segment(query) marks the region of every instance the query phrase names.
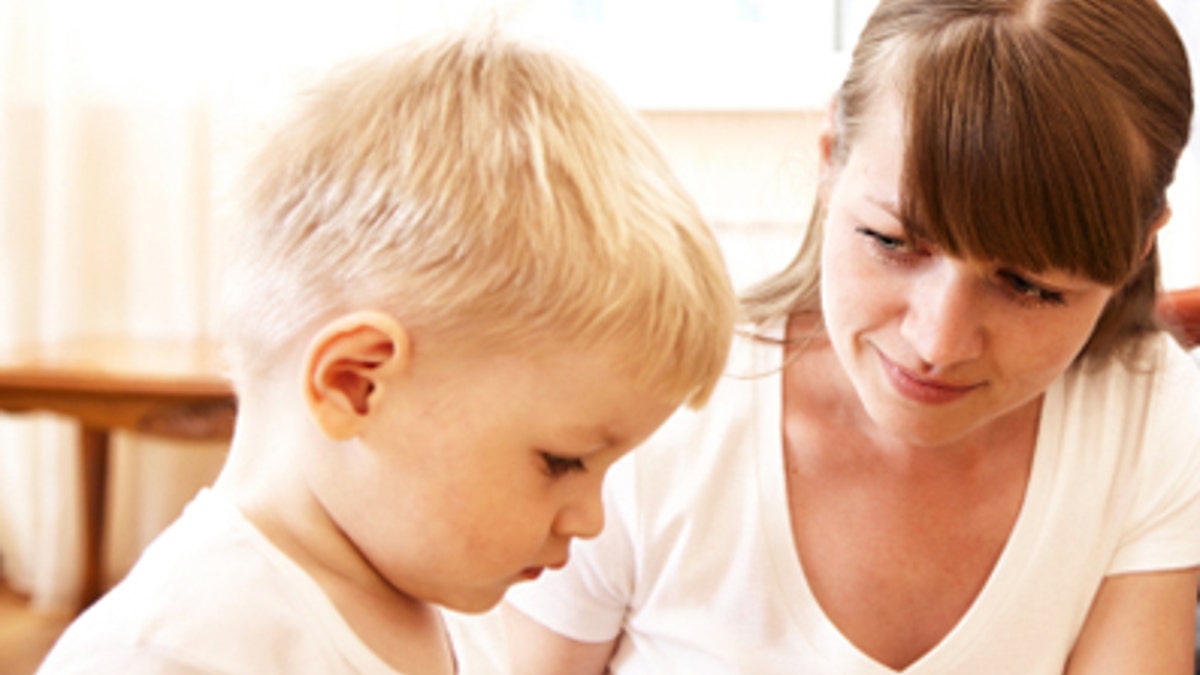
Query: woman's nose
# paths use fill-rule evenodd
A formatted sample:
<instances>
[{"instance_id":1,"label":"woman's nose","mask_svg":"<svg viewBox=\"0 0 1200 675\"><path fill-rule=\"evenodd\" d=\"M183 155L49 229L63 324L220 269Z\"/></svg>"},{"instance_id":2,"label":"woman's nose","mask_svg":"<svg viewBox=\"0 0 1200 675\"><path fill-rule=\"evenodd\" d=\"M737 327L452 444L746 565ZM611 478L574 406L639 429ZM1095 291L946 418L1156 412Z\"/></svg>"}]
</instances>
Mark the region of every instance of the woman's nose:
<instances>
[{"instance_id":1,"label":"woman's nose","mask_svg":"<svg viewBox=\"0 0 1200 675\"><path fill-rule=\"evenodd\" d=\"M930 366L943 367L977 358L982 354L986 337L984 328L982 298L977 295L978 275L966 265L950 259L944 259L922 272L920 278L910 288L906 314L901 327L901 333L922 360Z\"/></svg>"}]
</instances>

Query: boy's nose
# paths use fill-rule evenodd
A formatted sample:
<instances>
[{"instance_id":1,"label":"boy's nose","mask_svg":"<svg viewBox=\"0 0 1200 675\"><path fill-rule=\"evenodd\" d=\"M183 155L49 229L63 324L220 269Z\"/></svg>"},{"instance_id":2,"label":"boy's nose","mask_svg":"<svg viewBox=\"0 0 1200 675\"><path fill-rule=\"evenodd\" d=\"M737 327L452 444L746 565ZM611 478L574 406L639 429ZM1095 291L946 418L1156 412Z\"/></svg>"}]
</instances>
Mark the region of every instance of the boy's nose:
<instances>
[{"instance_id":1,"label":"boy's nose","mask_svg":"<svg viewBox=\"0 0 1200 675\"><path fill-rule=\"evenodd\" d=\"M925 274L913 287L900 332L924 362L932 366L947 366L979 357L984 349L985 333L980 314L980 299L976 293L978 277L965 266L948 261L943 261Z\"/></svg>"},{"instance_id":2,"label":"boy's nose","mask_svg":"<svg viewBox=\"0 0 1200 675\"><path fill-rule=\"evenodd\" d=\"M572 500L563 507L556 518L555 527L556 533L562 536L584 538L592 538L598 535L603 528L605 519L600 486L600 482L596 480L596 485L587 487L583 494Z\"/></svg>"}]
</instances>

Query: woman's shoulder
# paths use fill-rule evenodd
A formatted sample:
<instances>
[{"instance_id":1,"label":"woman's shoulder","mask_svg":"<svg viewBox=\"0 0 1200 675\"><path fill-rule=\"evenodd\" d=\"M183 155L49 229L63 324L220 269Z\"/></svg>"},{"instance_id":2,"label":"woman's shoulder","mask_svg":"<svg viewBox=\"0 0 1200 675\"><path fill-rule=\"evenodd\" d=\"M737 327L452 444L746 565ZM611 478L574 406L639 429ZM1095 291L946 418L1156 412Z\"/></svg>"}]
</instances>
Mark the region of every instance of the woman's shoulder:
<instances>
[{"instance_id":1,"label":"woman's shoulder","mask_svg":"<svg viewBox=\"0 0 1200 675\"><path fill-rule=\"evenodd\" d=\"M783 345L774 331L752 332L747 330L736 333L723 373L709 400L699 408L680 408L651 439L657 444L670 440L678 441L711 434L713 429L746 422L757 418L760 411L780 405L780 390L777 386L782 370Z\"/></svg>"},{"instance_id":2,"label":"woman's shoulder","mask_svg":"<svg viewBox=\"0 0 1200 675\"><path fill-rule=\"evenodd\" d=\"M1156 466L1170 473L1165 467L1193 461L1191 457L1200 453L1200 424L1196 424L1196 416L1200 409L1200 364L1168 334L1147 337L1134 359L1113 358L1103 364L1077 367L1068 373L1057 387L1050 389L1053 403L1046 409L1056 417L1051 422L1086 435L1097 443L1141 466Z\"/></svg>"},{"instance_id":3,"label":"woman's shoulder","mask_svg":"<svg viewBox=\"0 0 1200 675\"><path fill-rule=\"evenodd\" d=\"M760 444L779 435L767 433L772 424L777 428L781 405L781 387L782 345L766 336L744 332L735 338L724 373L708 401L698 409L680 408L646 442L620 463L630 465L622 471L637 480L636 476L649 477L652 484L662 486L666 475L677 480L702 481L708 475L723 468L752 465L755 454L761 450Z\"/></svg>"},{"instance_id":4,"label":"woman's shoulder","mask_svg":"<svg viewBox=\"0 0 1200 675\"><path fill-rule=\"evenodd\" d=\"M1142 401L1150 400L1164 402L1200 399L1200 363L1195 355L1188 352L1168 333L1158 333L1145 338L1128 354L1112 356L1101 363L1080 363L1063 378L1069 392L1078 395L1088 394Z\"/></svg>"}]
</instances>

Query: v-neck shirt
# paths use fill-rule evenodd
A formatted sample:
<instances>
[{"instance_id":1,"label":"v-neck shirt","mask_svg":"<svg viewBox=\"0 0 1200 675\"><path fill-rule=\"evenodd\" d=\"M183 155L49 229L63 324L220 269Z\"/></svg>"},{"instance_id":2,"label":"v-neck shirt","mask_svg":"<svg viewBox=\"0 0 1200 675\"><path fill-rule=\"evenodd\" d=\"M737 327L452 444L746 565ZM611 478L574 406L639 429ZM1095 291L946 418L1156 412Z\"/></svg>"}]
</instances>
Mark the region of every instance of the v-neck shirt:
<instances>
[{"instance_id":1,"label":"v-neck shirt","mask_svg":"<svg viewBox=\"0 0 1200 675\"><path fill-rule=\"evenodd\" d=\"M1165 335L1148 347L1149 368L1131 368L1115 363L1098 370L1074 369L1053 383L1045 394L1034 456L1022 506L1005 547L980 593L952 630L937 645L903 671L894 671L864 654L840 632L813 597L794 544L788 508L782 440L782 348L772 342L743 337L736 342L725 378L704 410L678 412L650 441L614 466L605 484L607 527L597 539L575 544L568 568L510 590L509 603L566 637L587 641L619 640L611 665L613 673L836 673L843 675L978 673L1060 674L1102 580L1111 574L1183 568L1200 564L1200 372L1194 361ZM782 325L767 336L781 338Z\"/></svg>"}]
</instances>

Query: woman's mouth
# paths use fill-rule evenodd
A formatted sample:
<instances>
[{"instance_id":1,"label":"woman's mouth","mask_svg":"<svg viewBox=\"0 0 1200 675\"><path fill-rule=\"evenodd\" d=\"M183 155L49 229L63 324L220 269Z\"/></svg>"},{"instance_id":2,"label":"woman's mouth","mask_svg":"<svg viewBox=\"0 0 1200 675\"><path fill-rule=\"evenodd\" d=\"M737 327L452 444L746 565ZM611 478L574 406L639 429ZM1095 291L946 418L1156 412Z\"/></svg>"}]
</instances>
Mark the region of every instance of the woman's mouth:
<instances>
[{"instance_id":1,"label":"woman's mouth","mask_svg":"<svg viewBox=\"0 0 1200 675\"><path fill-rule=\"evenodd\" d=\"M980 383L966 384L959 384L923 377L895 363L879 352L880 361L884 372L893 388L904 397L917 403L928 405L940 405L950 403L965 396L979 387Z\"/></svg>"}]
</instances>

